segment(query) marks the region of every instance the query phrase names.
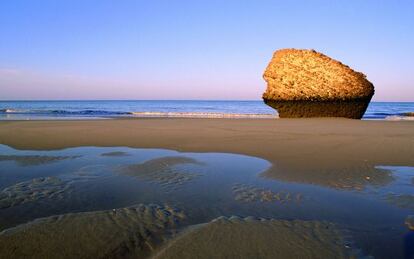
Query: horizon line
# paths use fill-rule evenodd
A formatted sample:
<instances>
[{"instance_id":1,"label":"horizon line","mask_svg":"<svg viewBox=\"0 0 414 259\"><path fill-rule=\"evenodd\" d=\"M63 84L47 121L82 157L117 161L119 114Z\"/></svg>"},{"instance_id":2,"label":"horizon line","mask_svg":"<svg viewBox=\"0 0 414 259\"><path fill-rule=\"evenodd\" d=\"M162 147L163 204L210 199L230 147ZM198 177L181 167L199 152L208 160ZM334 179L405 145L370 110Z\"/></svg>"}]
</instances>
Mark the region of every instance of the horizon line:
<instances>
[{"instance_id":1,"label":"horizon line","mask_svg":"<svg viewBox=\"0 0 414 259\"><path fill-rule=\"evenodd\" d=\"M264 101L261 99L0 99L0 102L41 102L54 101L61 102L82 101L86 102L91 101L219 101L223 102L230 101L228 102L236 101L243 102L243 101L247 102L254 101ZM371 102L375 102L398 103L410 103L414 102L414 100L410 101L392 101L377 100L373 101L369 101Z\"/></svg>"}]
</instances>

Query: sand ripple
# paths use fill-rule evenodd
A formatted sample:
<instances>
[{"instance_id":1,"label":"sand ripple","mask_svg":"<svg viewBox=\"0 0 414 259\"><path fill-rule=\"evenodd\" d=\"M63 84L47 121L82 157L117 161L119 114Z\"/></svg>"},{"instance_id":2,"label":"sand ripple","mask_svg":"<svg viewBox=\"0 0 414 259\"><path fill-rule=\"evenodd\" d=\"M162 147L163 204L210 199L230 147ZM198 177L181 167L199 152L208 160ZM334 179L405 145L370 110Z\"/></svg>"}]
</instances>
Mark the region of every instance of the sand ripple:
<instances>
[{"instance_id":1,"label":"sand ripple","mask_svg":"<svg viewBox=\"0 0 414 259\"><path fill-rule=\"evenodd\" d=\"M303 221L268 220L262 219L230 217L232 218L221 217L209 223L201 225L190 230L184 233L179 237L169 243L163 250L159 252L156 258L275 258L349 258L350 249L346 248L344 240L339 231L330 223L314 221Z\"/></svg>"},{"instance_id":2,"label":"sand ripple","mask_svg":"<svg viewBox=\"0 0 414 259\"><path fill-rule=\"evenodd\" d=\"M18 183L12 186L8 187L4 189L0 192L0 208L6 208L30 202L41 200L46 198L50 199L57 198L62 198L63 195L67 190L69 186L68 182L60 179L56 177L43 177L37 178L31 180Z\"/></svg>"},{"instance_id":3,"label":"sand ripple","mask_svg":"<svg viewBox=\"0 0 414 259\"><path fill-rule=\"evenodd\" d=\"M201 165L201 163L191 158L183 157L163 157L161 158L153 159L145 162L141 164L135 164L124 167L120 170L122 174L131 176L139 178L146 181L155 182L165 187L177 187L182 185L200 176L202 174L195 172L186 170L182 168L177 168L177 166L184 165Z\"/></svg>"},{"instance_id":4,"label":"sand ripple","mask_svg":"<svg viewBox=\"0 0 414 259\"><path fill-rule=\"evenodd\" d=\"M313 170L309 169L304 171L300 170L289 170L289 168L278 168L277 166L273 166L260 175L265 178L298 183L313 184L337 189L359 191L365 190L366 186L373 186L377 187L384 186L392 182L394 179L391 171L378 168L372 165L364 163L359 164L355 164L345 167L334 169L323 169Z\"/></svg>"},{"instance_id":5,"label":"sand ripple","mask_svg":"<svg viewBox=\"0 0 414 259\"><path fill-rule=\"evenodd\" d=\"M168 206L148 205L141 204L136 206L105 211L73 213L39 219L4 231L0 233L0 255L5 258L20 258L24 257L37 258L60 258L138 258L147 257L161 243L172 234L180 221L186 217L182 212Z\"/></svg>"},{"instance_id":6,"label":"sand ripple","mask_svg":"<svg viewBox=\"0 0 414 259\"><path fill-rule=\"evenodd\" d=\"M303 198L302 193L293 193L286 191L273 192L272 190L257 187L248 185L241 184L237 184L233 186L233 191L236 200L246 202L277 202L281 203L288 202L300 202Z\"/></svg>"},{"instance_id":7,"label":"sand ripple","mask_svg":"<svg viewBox=\"0 0 414 259\"><path fill-rule=\"evenodd\" d=\"M15 161L18 165L23 166L33 166L52 163L55 162L68 159L74 159L79 157L81 156L52 156L30 155L0 155L0 161Z\"/></svg>"},{"instance_id":8,"label":"sand ripple","mask_svg":"<svg viewBox=\"0 0 414 259\"><path fill-rule=\"evenodd\" d=\"M408 209L414 210L414 195L406 194L399 194L389 193L385 196L385 200L389 203L398 207Z\"/></svg>"}]
</instances>

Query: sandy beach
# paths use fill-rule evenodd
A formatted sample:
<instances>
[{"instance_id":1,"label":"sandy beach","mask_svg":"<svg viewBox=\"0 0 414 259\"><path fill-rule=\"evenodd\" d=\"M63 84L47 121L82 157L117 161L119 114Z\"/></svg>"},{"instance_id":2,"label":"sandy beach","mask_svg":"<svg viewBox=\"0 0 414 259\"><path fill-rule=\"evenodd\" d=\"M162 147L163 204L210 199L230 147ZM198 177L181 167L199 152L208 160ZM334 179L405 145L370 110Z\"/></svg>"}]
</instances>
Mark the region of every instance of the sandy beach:
<instances>
[{"instance_id":1,"label":"sandy beach","mask_svg":"<svg viewBox=\"0 0 414 259\"><path fill-rule=\"evenodd\" d=\"M363 121L342 119L190 119L147 118L141 119L94 120L82 121L0 121L0 143L19 149L44 150L83 146L121 146L145 148L162 148L188 152L218 152L242 154L259 157L268 160L279 168L290 171L332 170L349 167L353 165L361 166L394 165L414 166L414 121Z\"/></svg>"},{"instance_id":2,"label":"sandy beach","mask_svg":"<svg viewBox=\"0 0 414 259\"><path fill-rule=\"evenodd\" d=\"M155 202L162 206L171 203L189 215L180 227L169 230L151 229L158 219L148 218L136 222L133 228L148 225L148 229L160 235L157 242L148 241L138 232L120 232L120 237L110 250L88 250L91 256L126 254L143 256L156 255L160 258L190 257L199 250L199 256L209 257L208 251L216 247L221 255L237 255L248 259L250 253L259 252L269 258L292 255L289 251L297 251L296 257L336 254L344 257L350 253L380 257L402 256L403 250L394 250L405 242L401 235L405 233L404 220L412 211L412 198L410 186L398 179L407 179L414 165L414 121L365 121L342 119L236 119L142 118L129 119L38 121L0 121L0 143L6 151L0 158L10 170L27 170L28 180L16 178L0 194L4 217L0 222L7 229L0 234L7 251L29 252L37 244L47 244L41 252L31 255L41 258L68 241L52 243L50 238L57 229L70 229L73 220L78 220L80 229L84 215L94 218L98 215L122 216L117 213L134 204ZM244 250L237 246L228 247L234 243L239 232L257 237L256 250L249 248ZM67 238L74 249L66 251L65 256L69 258L77 253L78 242L71 236L82 230L73 230ZM303 247L313 247L317 254L308 254L309 249L298 250L290 245L309 235ZM221 236L224 246L214 242L204 243L203 239L213 235ZM35 167L48 169L52 172L33 179ZM123 239L143 240L149 244L137 248L135 243L124 243ZM278 238L280 248L274 249L266 241L271 236ZM166 154L157 157L139 158L159 149ZM289 239L286 243L276 234L283 230ZM325 230L325 222L334 223L335 231ZM105 231L95 237L104 240L110 238ZM235 216L248 217L234 221L221 218ZM250 244L251 238L241 238L238 242ZM124 246L139 250L127 254ZM120 198L108 202L106 194ZM38 212L26 214L35 206L39 206ZM353 242L352 248L344 242L349 238ZM392 190L401 190L402 194L392 194ZM3 169L5 181L9 170ZM98 229L105 227L96 220ZM180 232L178 239L173 237L176 231ZM18 242L22 237L27 238L26 242ZM66 172L64 176L53 168ZM55 224L55 214L61 215ZM50 232L38 232L38 227ZM37 237L32 240L26 233ZM83 215L77 211L90 211ZM133 224L127 219L124 225ZM180 246L190 249L183 252ZM11 173L9 177L21 177ZM209 186L217 186L213 192ZM204 227L192 229L199 224ZM404 176L405 167L409 174ZM387 213L391 209L396 213ZM140 153L135 154L135 147Z\"/></svg>"},{"instance_id":3,"label":"sandy beach","mask_svg":"<svg viewBox=\"0 0 414 259\"><path fill-rule=\"evenodd\" d=\"M170 149L185 152L213 152L243 154L268 160L273 166L263 174L265 177L288 181L308 183L337 188L352 189L361 189L366 184L381 184L391 180L386 174L377 174L376 166L414 166L414 121L363 121L331 118L311 119L199 119L143 118L141 119L91 120L85 121L26 121L0 122L0 143L17 149L34 150L52 150L83 146L95 146L106 147L121 146L141 148L157 148Z\"/></svg>"}]
</instances>

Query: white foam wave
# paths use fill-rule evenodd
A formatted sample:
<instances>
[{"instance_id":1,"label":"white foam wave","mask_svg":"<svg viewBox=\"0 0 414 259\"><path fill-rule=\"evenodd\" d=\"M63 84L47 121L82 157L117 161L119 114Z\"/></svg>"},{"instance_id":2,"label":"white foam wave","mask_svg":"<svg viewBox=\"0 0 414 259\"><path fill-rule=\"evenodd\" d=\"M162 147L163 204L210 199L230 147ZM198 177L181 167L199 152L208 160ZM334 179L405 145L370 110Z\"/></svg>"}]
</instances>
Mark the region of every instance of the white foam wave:
<instances>
[{"instance_id":1,"label":"white foam wave","mask_svg":"<svg viewBox=\"0 0 414 259\"><path fill-rule=\"evenodd\" d=\"M398 116L394 115L392 116L387 116L385 119L385 120L390 121L414 121L414 117L412 116Z\"/></svg>"},{"instance_id":2,"label":"white foam wave","mask_svg":"<svg viewBox=\"0 0 414 259\"><path fill-rule=\"evenodd\" d=\"M10 109L0 109L0 112L3 113L14 113L18 112L18 110Z\"/></svg>"},{"instance_id":3,"label":"white foam wave","mask_svg":"<svg viewBox=\"0 0 414 259\"><path fill-rule=\"evenodd\" d=\"M276 118L279 116L272 114L242 114L220 113L214 113L192 112L132 112L132 115L136 117L160 117L183 118Z\"/></svg>"}]
</instances>

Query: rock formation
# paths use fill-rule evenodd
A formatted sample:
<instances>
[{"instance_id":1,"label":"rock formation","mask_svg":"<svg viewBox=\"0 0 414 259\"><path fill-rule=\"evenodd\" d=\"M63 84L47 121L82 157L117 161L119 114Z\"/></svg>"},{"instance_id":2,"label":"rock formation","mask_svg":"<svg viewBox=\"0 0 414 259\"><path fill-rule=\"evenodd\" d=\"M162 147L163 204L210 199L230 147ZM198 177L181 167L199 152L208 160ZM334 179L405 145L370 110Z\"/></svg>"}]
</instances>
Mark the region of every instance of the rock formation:
<instances>
[{"instance_id":1,"label":"rock formation","mask_svg":"<svg viewBox=\"0 0 414 259\"><path fill-rule=\"evenodd\" d=\"M402 114L405 116L414 117L414 112L408 112L406 113Z\"/></svg>"},{"instance_id":2,"label":"rock formation","mask_svg":"<svg viewBox=\"0 0 414 259\"><path fill-rule=\"evenodd\" d=\"M374 87L372 83L367 80L365 75L352 69L338 61L332 59L325 55L312 50L283 49L275 52L272 59L266 69L263 76L267 84L267 88L263 96L264 102L268 105L277 110L280 118L309 117L343 117L356 119L360 119L363 115L374 93Z\"/></svg>"}]
</instances>

